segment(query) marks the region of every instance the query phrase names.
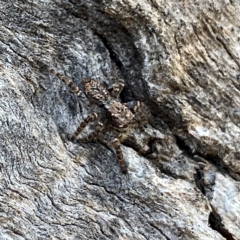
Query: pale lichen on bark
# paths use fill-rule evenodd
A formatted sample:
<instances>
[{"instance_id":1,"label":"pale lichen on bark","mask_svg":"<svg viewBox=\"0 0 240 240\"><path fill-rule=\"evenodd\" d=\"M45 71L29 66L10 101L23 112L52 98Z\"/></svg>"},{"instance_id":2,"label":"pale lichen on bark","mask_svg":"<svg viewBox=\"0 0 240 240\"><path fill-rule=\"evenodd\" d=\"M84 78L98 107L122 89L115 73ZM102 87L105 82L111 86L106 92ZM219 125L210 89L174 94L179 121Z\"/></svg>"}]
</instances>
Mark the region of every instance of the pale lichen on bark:
<instances>
[{"instance_id":1,"label":"pale lichen on bark","mask_svg":"<svg viewBox=\"0 0 240 240\"><path fill-rule=\"evenodd\" d=\"M0 1L0 100L0 179L0 239L194 239L240 239L239 188L240 173L239 156L239 104L239 39L238 32L240 8L236 1L198 1L94 0ZM68 138L87 114L95 109L84 96L78 98L58 79L49 70L50 66L65 75L82 89L81 81L88 76L108 85L123 77L126 86L121 95L122 102L136 100L143 101L151 115L151 119L144 129L135 129L122 145L123 156L128 163L128 174L122 176L114 153L100 143L80 144L71 143Z\"/></svg>"}]
</instances>

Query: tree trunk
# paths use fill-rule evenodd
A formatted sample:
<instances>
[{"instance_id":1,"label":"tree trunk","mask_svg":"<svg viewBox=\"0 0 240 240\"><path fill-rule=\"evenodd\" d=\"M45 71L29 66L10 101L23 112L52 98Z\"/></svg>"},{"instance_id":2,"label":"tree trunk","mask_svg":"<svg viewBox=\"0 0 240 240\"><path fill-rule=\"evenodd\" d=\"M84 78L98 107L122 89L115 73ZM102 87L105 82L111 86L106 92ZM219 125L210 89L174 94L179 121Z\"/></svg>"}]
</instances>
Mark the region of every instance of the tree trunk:
<instances>
[{"instance_id":1,"label":"tree trunk","mask_svg":"<svg viewBox=\"0 0 240 240\"><path fill-rule=\"evenodd\" d=\"M164 239L168 240L181 239L214 239L240 240L240 192L239 188L240 174L240 97L239 24L240 6L238 1L184 0L92 0L8 1L0 0L1 15L0 48L0 150L0 178L0 239ZM102 111L102 107L91 102L84 93L83 80L90 77L109 87L123 78L125 86L120 96L121 103L141 101L142 112L134 112L135 117L151 114L144 125L136 124L121 143L121 148L128 171L124 175L120 170L115 150L98 140L90 143L74 142L69 139L79 125L90 113ZM83 93L78 98L50 69L65 76L78 86ZM93 122L80 133L81 138L95 130L97 122Z\"/></svg>"}]
</instances>

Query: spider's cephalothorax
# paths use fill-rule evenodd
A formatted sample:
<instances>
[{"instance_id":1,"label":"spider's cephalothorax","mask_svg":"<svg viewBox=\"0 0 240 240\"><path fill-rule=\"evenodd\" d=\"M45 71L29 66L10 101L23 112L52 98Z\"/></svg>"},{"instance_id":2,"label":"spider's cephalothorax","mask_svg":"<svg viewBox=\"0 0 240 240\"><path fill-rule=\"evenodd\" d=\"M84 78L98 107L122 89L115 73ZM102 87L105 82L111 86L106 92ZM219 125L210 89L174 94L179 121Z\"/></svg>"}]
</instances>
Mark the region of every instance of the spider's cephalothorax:
<instances>
[{"instance_id":1,"label":"spider's cephalothorax","mask_svg":"<svg viewBox=\"0 0 240 240\"><path fill-rule=\"evenodd\" d=\"M71 138L71 140L75 140L80 133L89 123L94 121L100 117L100 120L92 133L85 138L78 139L77 142L89 142L95 140L95 139L104 144L108 146L110 141L115 150L122 173L127 173L127 166L123 158L120 143L126 136L127 131L133 124L135 120L134 112L139 104L139 102L135 102L134 104L123 104L118 98L124 86L124 81L119 79L119 82L113 84L111 89L107 90L102 84L95 80L91 79L84 79L84 91L89 101L99 106L99 110L103 109L103 114L98 115L97 113L92 113L85 119L81 122L75 132ZM64 76L55 71L56 70L51 69L52 74L53 73L63 81L67 85L71 88L73 92L79 96L81 92L77 86ZM106 133L111 132L111 135ZM110 135L111 139L108 139Z\"/></svg>"},{"instance_id":2,"label":"spider's cephalothorax","mask_svg":"<svg viewBox=\"0 0 240 240\"><path fill-rule=\"evenodd\" d=\"M105 87L101 84L95 80L91 79L85 79L84 82L85 93L90 101L94 102L101 106L105 109L107 113L107 117L111 125L116 128L126 128L132 121L134 117L133 113L122 103L118 100L113 99L113 97ZM124 85L121 81L117 86L115 82L114 88L116 93L116 88L118 88L119 95Z\"/></svg>"},{"instance_id":3,"label":"spider's cephalothorax","mask_svg":"<svg viewBox=\"0 0 240 240\"><path fill-rule=\"evenodd\" d=\"M108 103L110 104L106 104L105 107L107 110L107 116L111 124L116 128L125 128L129 126L132 122L134 117L134 114L124 105L119 101L115 100L113 100Z\"/></svg>"},{"instance_id":4,"label":"spider's cephalothorax","mask_svg":"<svg viewBox=\"0 0 240 240\"><path fill-rule=\"evenodd\" d=\"M99 105L101 105L105 103L103 102L108 102L110 99L110 94L104 86L98 82L92 79L85 79L84 82L84 89L87 96L90 101L94 102Z\"/></svg>"}]
</instances>

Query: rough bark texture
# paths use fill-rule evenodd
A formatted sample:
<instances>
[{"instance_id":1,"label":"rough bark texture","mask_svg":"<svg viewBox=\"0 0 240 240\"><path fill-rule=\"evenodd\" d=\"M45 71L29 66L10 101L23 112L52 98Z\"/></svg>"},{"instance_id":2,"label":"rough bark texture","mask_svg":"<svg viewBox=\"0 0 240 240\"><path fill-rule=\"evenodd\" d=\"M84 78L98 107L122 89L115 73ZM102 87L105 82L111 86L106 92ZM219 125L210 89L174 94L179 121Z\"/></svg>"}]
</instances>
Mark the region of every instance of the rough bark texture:
<instances>
[{"instance_id":1,"label":"rough bark texture","mask_svg":"<svg viewBox=\"0 0 240 240\"><path fill-rule=\"evenodd\" d=\"M198 0L80 0L18 1L0 0L0 147L1 151L0 158L0 239L164 239L168 240L181 239L224 239L235 240L240 239L240 192L239 188L240 172L240 75L239 46L240 10L238 0ZM75 144L67 137L72 134L80 121L96 108L89 105L87 99L78 98L55 76L49 72L49 66L64 74L82 89L82 79L90 77L109 84L123 77L126 85L121 96L123 102L135 100L143 101L152 115L144 129L135 129L121 145L124 157L129 166L127 176L121 173L114 153L99 143ZM92 131L94 124L85 133ZM147 148L148 154L141 153Z\"/></svg>"}]
</instances>

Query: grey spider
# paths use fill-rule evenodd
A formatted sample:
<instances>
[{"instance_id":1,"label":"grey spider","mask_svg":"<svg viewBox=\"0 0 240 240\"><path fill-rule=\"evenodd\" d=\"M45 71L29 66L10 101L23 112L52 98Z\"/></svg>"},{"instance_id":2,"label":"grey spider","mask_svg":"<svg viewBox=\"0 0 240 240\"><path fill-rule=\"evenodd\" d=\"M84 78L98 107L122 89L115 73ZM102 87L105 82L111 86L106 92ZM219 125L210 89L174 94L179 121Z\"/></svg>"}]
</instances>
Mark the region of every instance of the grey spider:
<instances>
[{"instance_id":1,"label":"grey spider","mask_svg":"<svg viewBox=\"0 0 240 240\"><path fill-rule=\"evenodd\" d=\"M118 83L113 83L111 90L107 90L104 85L97 81L93 79L83 79L84 87L84 91L86 95L90 102L96 104L101 110L100 115L95 112L88 115L88 117L81 122L74 133L71 138L72 141L75 141L77 137L80 133L89 123L94 121L98 119L102 119L98 123L94 131L87 137L78 139L77 142L90 142L96 140L102 143L111 149L108 139L105 139L107 135L106 132L111 132L111 141L110 141L116 152L117 157L122 173L127 174L127 165L124 160L120 145L120 144L127 136L130 130L138 123L139 123L142 117L141 114L137 114L138 109L141 104L137 101L134 101L126 103L122 103L118 98L124 86L124 80L120 79ZM49 70L60 79L79 97L82 93L78 87L70 80L66 77L53 69Z\"/></svg>"}]
</instances>

